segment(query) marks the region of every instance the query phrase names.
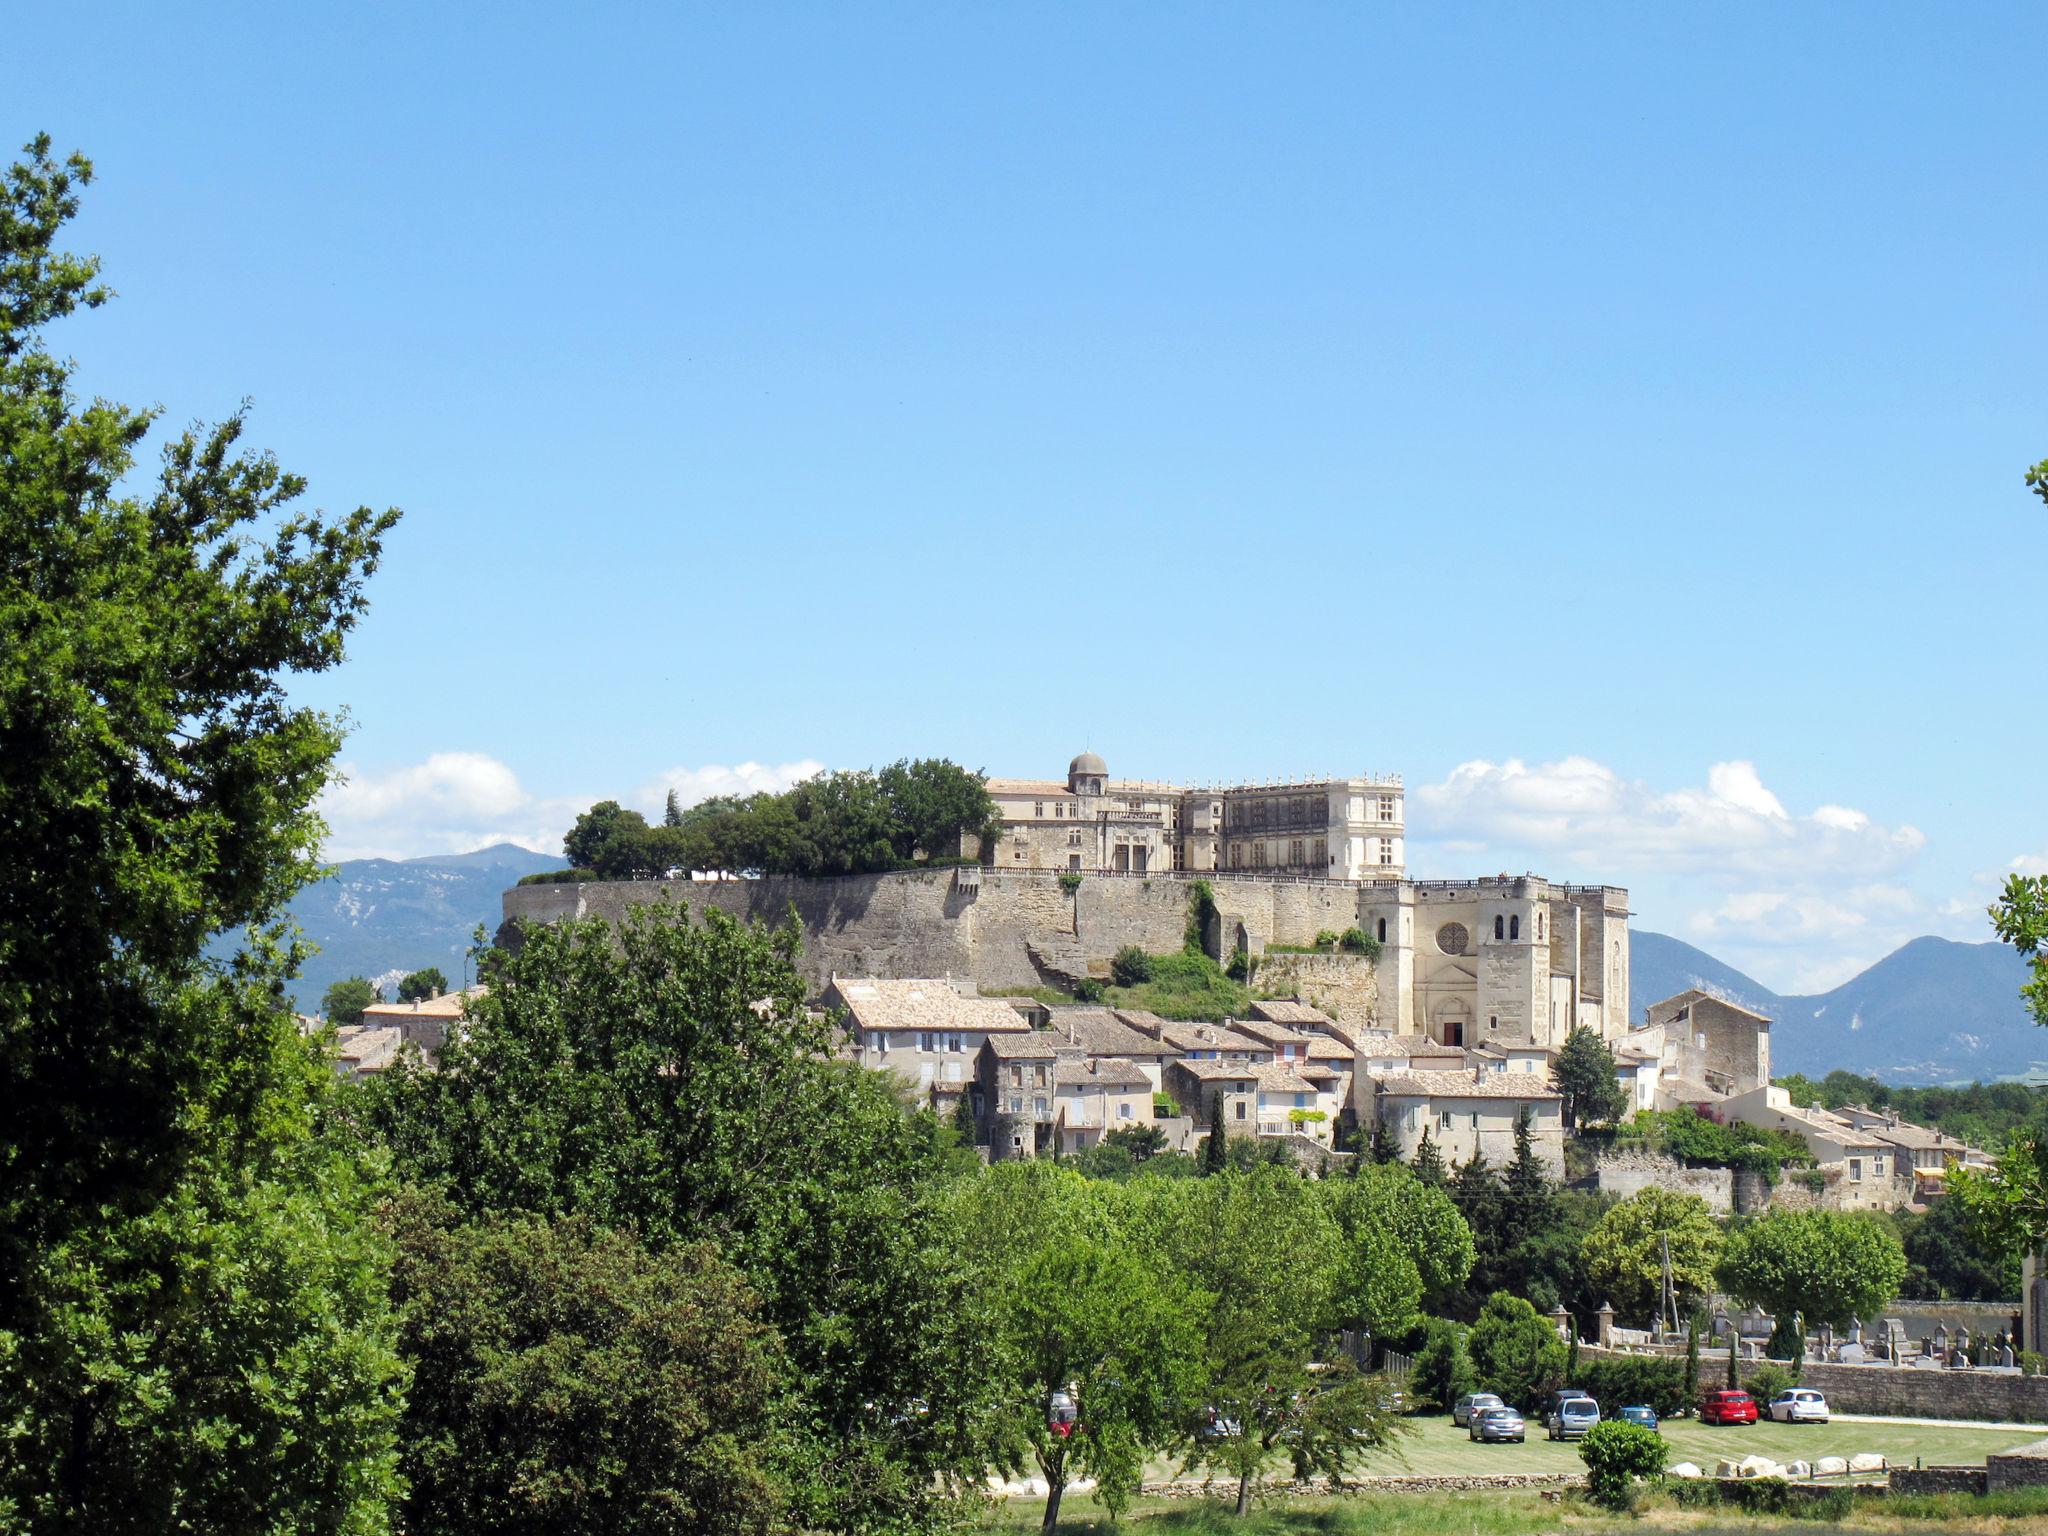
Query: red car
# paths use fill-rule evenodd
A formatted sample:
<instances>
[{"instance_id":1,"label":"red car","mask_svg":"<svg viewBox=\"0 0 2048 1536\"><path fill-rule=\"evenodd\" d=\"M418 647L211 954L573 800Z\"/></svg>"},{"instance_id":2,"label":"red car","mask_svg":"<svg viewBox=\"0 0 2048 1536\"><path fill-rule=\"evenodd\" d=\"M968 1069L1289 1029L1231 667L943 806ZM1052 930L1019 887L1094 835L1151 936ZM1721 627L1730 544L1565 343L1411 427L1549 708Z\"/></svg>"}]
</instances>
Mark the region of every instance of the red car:
<instances>
[{"instance_id":1,"label":"red car","mask_svg":"<svg viewBox=\"0 0 2048 1536\"><path fill-rule=\"evenodd\" d=\"M1747 1392L1736 1390L1720 1390L1704 1394L1700 1406L1700 1420L1702 1424L1725 1425L1753 1425L1759 1422L1759 1412L1756 1402Z\"/></svg>"}]
</instances>

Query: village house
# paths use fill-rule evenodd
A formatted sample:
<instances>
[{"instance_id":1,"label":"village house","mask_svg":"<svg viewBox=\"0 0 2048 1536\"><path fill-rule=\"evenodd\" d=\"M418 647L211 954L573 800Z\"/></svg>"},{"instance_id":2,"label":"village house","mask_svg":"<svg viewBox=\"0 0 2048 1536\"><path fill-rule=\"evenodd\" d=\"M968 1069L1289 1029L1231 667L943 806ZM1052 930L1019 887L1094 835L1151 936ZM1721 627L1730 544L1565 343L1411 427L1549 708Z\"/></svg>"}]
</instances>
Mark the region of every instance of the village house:
<instances>
[{"instance_id":1,"label":"village house","mask_svg":"<svg viewBox=\"0 0 2048 1536\"><path fill-rule=\"evenodd\" d=\"M484 997L489 987L481 985L462 991L444 993L437 988L427 999L374 1004L364 1010L359 1027L364 1030L395 1029L402 1043L418 1049L429 1062L436 1062L451 1033L457 1028L470 999ZM374 1057L382 1048L370 1045L364 1047ZM361 1069L366 1072L383 1069L366 1065Z\"/></svg>"},{"instance_id":2,"label":"village house","mask_svg":"<svg viewBox=\"0 0 2048 1536\"><path fill-rule=\"evenodd\" d=\"M1153 1117L1153 1089L1148 1076L1135 1064L1124 1059L1060 1059L1056 1060L1053 1127L1061 1155L1072 1155L1098 1145L1107 1133L1151 1124Z\"/></svg>"},{"instance_id":3,"label":"village house","mask_svg":"<svg viewBox=\"0 0 2048 1536\"><path fill-rule=\"evenodd\" d=\"M1190 1061L1221 1061L1233 1063L1262 1063L1274 1060L1274 1052L1269 1045L1226 1025L1178 1023L1128 1011L1120 1016L1142 1033L1150 1034L1183 1059Z\"/></svg>"},{"instance_id":4,"label":"village house","mask_svg":"<svg viewBox=\"0 0 2048 1536\"><path fill-rule=\"evenodd\" d=\"M1791 1133L1801 1138L1819 1169L1829 1177L1827 1203L1845 1209L1894 1209L1912 1202L1916 1186L1910 1153L1901 1164L1902 1148L1873 1129L1860 1128L1842 1115L1817 1107L1795 1107L1786 1090L1767 1083L1728 1099L1713 1108L1717 1118Z\"/></svg>"},{"instance_id":5,"label":"village house","mask_svg":"<svg viewBox=\"0 0 2048 1536\"><path fill-rule=\"evenodd\" d=\"M1290 1064L1185 1059L1168 1065L1167 1090L1195 1120L1198 1130L1207 1131L1213 1100L1220 1097L1226 1135L1276 1136L1303 1135L1327 1144L1332 1137L1336 1115L1319 1105L1318 1086Z\"/></svg>"},{"instance_id":6,"label":"village house","mask_svg":"<svg viewBox=\"0 0 2048 1536\"><path fill-rule=\"evenodd\" d=\"M1061 1065L1058 1039L1051 1031L1028 1030L991 1033L984 1039L977 1062L976 1083L981 1093L981 1123L992 1160L1033 1156L1051 1143L1055 1125L1054 1102Z\"/></svg>"},{"instance_id":7,"label":"village house","mask_svg":"<svg viewBox=\"0 0 2048 1536\"><path fill-rule=\"evenodd\" d=\"M823 992L825 1006L842 1010L851 1054L862 1066L892 1073L925 1098L943 1115L951 1112L974 1081L978 1056L989 1038L1031 1033L1030 1022L1004 1001L965 994L949 981L925 979L834 978Z\"/></svg>"},{"instance_id":8,"label":"village house","mask_svg":"<svg viewBox=\"0 0 2048 1536\"><path fill-rule=\"evenodd\" d=\"M1481 1068L1455 1072L1407 1071L1372 1078L1373 1114L1387 1130L1403 1158L1412 1161L1426 1132L1448 1165L1468 1161L1477 1152L1499 1167L1513 1160L1516 1121L1527 1110L1534 1151L1552 1177L1563 1177L1563 1130L1561 1100L1543 1075L1517 1072L1492 1072Z\"/></svg>"},{"instance_id":9,"label":"village house","mask_svg":"<svg viewBox=\"0 0 2048 1536\"><path fill-rule=\"evenodd\" d=\"M1115 1010L1092 1006L1058 1007L1045 1010L1049 1028L1079 1049L1086 1058L1127 1061L1143 1073L1154 1093L1164 1088L1163 1071L1167 1063L1180 1058L1181 1052L1153 1035L1142 1033L1127 1023Z\"/></svg>"}]
</instances>

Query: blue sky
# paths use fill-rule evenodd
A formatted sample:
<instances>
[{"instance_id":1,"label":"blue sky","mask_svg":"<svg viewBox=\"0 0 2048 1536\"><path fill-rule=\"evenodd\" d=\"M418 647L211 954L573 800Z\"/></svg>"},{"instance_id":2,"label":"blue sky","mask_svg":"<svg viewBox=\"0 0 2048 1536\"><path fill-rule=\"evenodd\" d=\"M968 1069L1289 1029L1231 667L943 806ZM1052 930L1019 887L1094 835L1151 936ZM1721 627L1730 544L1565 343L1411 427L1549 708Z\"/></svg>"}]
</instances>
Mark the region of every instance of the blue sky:
<instances>
[{"instance_id":1,"label":"blue sky","mask_svg":"<svg viewBox=\"0 0 2048 1536\"><path fill-rule=\"evenodd\" d=\"M1629 885L1643 924L1694 940L1784 991L1830 984L1919 931L1976 938L1997 872L2048 855L2039 686L2044 515L2019 478L2047 449L2041 7L1820 6L203 7L36 8L8 22L18 54L0 124L90 152L101 170L73 243L101 253L121 301L63 330L89 389L209 420L252 398L254 439L309 476L320 503L405 508L349 665L301 691L352 716L351 785L329 802L334 854L435 852L507 835L544 842L578 805L937 753L1007 773L1055 772L1085 743L1130 774L1195 779L1371 769L1405 774L1418 873L1523 870Z\"/></svg>"}]
</instances>

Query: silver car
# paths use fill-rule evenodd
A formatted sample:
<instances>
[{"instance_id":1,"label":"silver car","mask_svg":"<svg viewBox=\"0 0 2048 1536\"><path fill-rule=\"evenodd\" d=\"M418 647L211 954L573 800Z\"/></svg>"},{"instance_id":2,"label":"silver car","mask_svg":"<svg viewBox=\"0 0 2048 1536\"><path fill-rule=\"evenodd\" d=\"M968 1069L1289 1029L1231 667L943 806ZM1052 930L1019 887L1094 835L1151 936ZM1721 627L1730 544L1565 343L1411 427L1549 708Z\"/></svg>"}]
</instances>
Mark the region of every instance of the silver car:
<instances>
[{"instance_id":1,"label":"silver car","mask_svg":"<svg viewBox=\"0 0 2048 1536\"><path fill-rule=\"evenodd\" d=\"M1460 1397L1453 1406L1452 1414L1454 1425L1469 1428L1473 1415L1480 1410L1505 1406L1500 1397L1490 1393L1471 1393Z\"/></svg>"},{"instance_id":2,"label":"silver car","mask_svg":"<svg viewBox=\"0 0 2048 1536\"><path fill-rule=\"evenodd\" d=\"M1522 1415L1512 1408L1503 1406L1480 1409L1472 1414L1468 1434L1469 1440L1485 1443L1512 1442L1519 1443L1525 1441L1526 1427Z\"/></svg>"},{"instance_id":3,"label":"silver car","mask_svg":"<svg viewBox=\"0 0 2048 1536\"><path fill-rule=\"evenodd\" d=\"M1561 1401L1554 1406L1547 1422L1548 1437L1553 1440L1568 1440L1581 1438L1600 1422L1600 1414L1596 1403L1591 1398L1579 1397Z\"/></svg>"}]
</instances>

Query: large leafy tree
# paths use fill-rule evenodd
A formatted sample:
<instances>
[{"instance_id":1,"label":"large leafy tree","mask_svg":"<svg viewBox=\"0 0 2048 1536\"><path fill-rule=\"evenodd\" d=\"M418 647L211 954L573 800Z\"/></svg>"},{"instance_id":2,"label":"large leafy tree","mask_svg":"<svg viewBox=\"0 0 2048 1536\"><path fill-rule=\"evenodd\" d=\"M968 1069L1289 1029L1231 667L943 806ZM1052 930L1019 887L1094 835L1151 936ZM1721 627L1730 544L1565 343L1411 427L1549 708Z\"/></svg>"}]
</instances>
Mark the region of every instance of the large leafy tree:
<instances>
[{"instance_id":1,"label":"large leafy tree","mask_svg":"<svg viewBox=\"0 0 2048 1536\"><path fill-rule=\"evenodd\" d=\"M957 855L968 840L986 847L1000 834L1000 814L986 787L985 777L944 759L901 760L882 769L876 777L896 828L893 840L896 856L906 862L919 853L928 858Z\"/></svg>"},{"instance_id":2,"label":"large leafy tree","mask_svg":"<svg viewBox=\"0 0 2048 1536\"><path fill-rule=\"evenodd\" d=\"M1163 1448L1183 1429L1199 1398L1201 1355L1197 1323L1209 1298L1188 1291L1174 1271L1149 1261L1142 1239L1112 1217L1100 1188L1071 1170L1038 1162L998 1163L962 1190L961 1231L969 1252L982 1256L976 1275L995 1320L1001 1418L1009 1450L1028 1456L1048 1485L1044 1530L1054 1531L1067 1483L1077 1473L1118 1475L1137 1452ZM1055 1415L1056 1399L1075 1410L1072 1419Z\"/></svg>"},{"instance_id":3,"label":"large leafy tree","mask_svg":"<svg viewBox=\"0 0 2048 1536\"><path fill-rule=\"evenodd\" d=\"M364 1215L372 1190L332 1126L333 1076L299 1040L282 990L298 955L270 933L288 897L315 873L321 825L310 807L333 773L338 725L287 697L286 677L337 665L394 512L305 513L303 480L241 445L243 416L170 436L153 473L137 465L156 413L73 395L70 365L46 346L51 324L108 299L94 260L58 249L93 168L37 139L0 180L0 1437L0 1495L31 1528L129 1530L379 1529L392 1477L396 1368L382 1302L385 1256ZM252 935L232 961L208 959L208 941L241 928Z\"/></svg>"},{"instance_id":4,"label":"large leafy tree","mask_svg":"<svg viewBox=\"0 0 2048 1536\"><path fill-rule=\"evenodd\" d=\"M1550 1321L1539 1315L1528 1301L1499 1291L1488 1298L1466 1340L1472 1364L1482 1384L1509 1403L1532 1409L1543 1393L1560 1384L1566 1364L1567 1347Z\"/></svg>"},{"instance_id":5,"label":"large leafy tree","mask_svg":"<svg viewBox=\"0 0 2048 1536\"><path fill-rule=\"evenodd\" d=\"M1668 1245L1671 1279L1682 1316L1703 1301L1712 1290L1723 1244L1721 1231L1706 1203L1697 1197L1650 1187L1617 1203L1602 1216L1583 1242L1582 1255L1587 1276L1632 1326L1639 1326L1657 1313L1662 1292L1664 1254Z\"/></svg>"},{"instance_id":6,"label":"large leafy tree","mask_svg":"<svg viewBox=\"0 0 2048 1536\"><path fill-rule=\"evenodd\" d=\"M414 1366L402 1446L410 1490L404 1528L421 1536L461 1536L482 1529L515 1534L571 1530L633 1536L760 1532L772 1528L780 1511L775 1400L784 1379L779 1345L743 1279L708 1245L683 1245L654 1256L632 1238L577 1217L487 1216L471 1221L434 1194L412 1194L397 1204L397 1294L403 1308L405 1353Z\"/></svg>"},{"instance_id":7,"label":"large leafy tree","mask_svg":"<svg viewBox=\"0 0 2048 1536\"><path fill-rule=\"evenodd\" d=\"M1553 1083L1562 1098L1562 1114L1567 1127L1616 1121L1627 1109L1627 1094L1617 1080L1615 1059L1607 1045L1595 1031L1580 1026L1569 1032L1552 1068Z\"/></svg>"},{"instance_id":8,"label":"large leafy tree","mask_svg":"<svg viewBox=\"0 0 2048 1536\"><path fill-rule=\"evenodd\" d=\"M380 1001L376 988L363 976L351 976L330 984L323 997L322 1012L329 1023L336 1026L360 1024L366 1010Z\"/></svg>"},{"instance_id":9,"label":"large leafy tree","mask_svg":"<svg viewBox=\"0 0 2048 1536\"><path fill-rule=\"evenodd\" d=\"M985 1465L988 1317L964 1267L943 1196L952 1172L953 1135L927 1112L905 1113L884 1078L831 1059L828 1023L807 1011L795 927L768 930L710 911L696 924L678 907L638 907L623 923L567 922L526 932L517 951L496 956L489 993L471 1002L466 1030L444 1050L439 1073L404 1065L385 1077L375 1109L403 1175L439 1187L465 1212L579 1216L632 1234L657 1255L677 1245L713 1241L760 1292L762 1315L783 1333L793 1376L785 1477L799 1522L839 1529L919 1519L933 1508L941 1479Z\"/></svg>"},{"instance_id":10,"label":"large leafy tree","mask_svg":"<svg viewBox=\"0 0 2048 1536\"><path fill-rule=\"evenodd\" d=\"M445 974L437 967L430 966L406 975L398 985L398 996L401 1001L408 1002L424 1000L434 997L447 989L448 983Z\"/></svg>"},{"instance_id":11,"label":"large leafy tree","mask_svg":"<svg viewBox=\"0 0 2048 1536\"><path fill-rule=\"evenodd\" d=\"M1882 1219L1865 1213L1814 1210L1772 1212L1734 1228L1719 1270L1722 1283L1734 1298L1773 1314L1782 1322L1799 1312L1810 1324L1846 1325L1852 1317L1872 1318L1895 1297L1908 1265L1898 1236Z\"/></svg>"},{"instance_id":12,"label":"large leafy tree","mask_svg":"<svg viewBox=\"0 0 2048 1536\"><path fill-rule=\"evenodd\" d=\"M1335 1304L1343 1324L1364 1328L1382 1339L1407 1333L1420 1323L1423 1309L1437 1307L1464 1284L1473 1264L1474 1235L1449 1195L1422 1182L1406 1165L1352 1162L1347 1176L1318 1185L1337 1224L1341 1240Z\"/></svg>"}]
</instances>

